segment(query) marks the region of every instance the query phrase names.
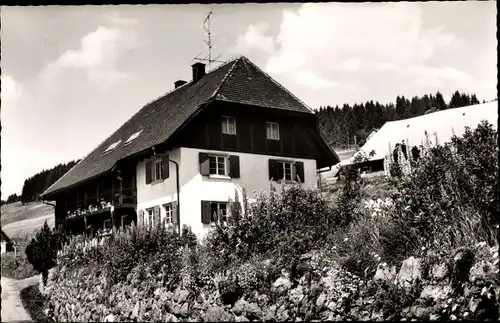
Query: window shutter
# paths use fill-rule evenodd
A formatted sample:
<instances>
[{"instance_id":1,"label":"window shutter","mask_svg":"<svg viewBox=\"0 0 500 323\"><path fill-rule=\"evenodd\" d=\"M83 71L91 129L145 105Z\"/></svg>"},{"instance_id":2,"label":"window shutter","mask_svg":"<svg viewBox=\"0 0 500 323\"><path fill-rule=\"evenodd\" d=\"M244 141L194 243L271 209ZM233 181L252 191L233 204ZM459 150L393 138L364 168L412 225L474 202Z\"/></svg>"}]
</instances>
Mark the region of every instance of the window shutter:
<instances>
[{"instance_id":1,"label":"window shutter","mask_svg":"<svg viewBox=\"0 0 500 323\"><path fill-rule=\"evenodd\" d=\"M208 176L210 173L210 164L209 157L208 153L201 153L200 151L199 155L200 173L200 174L204 176Z\"/></svg>"},{"instance_id":2,"label":"window shutter","mask_svg":"<svg viewBox=\"0 0 500 323\"><path fill-rule=\"evenodd\" d=\"M179 222L179 217L178 210L177 201L173 201L175 202L172 202L172 224L178 224Z\"/></svg>"},{"instance_id":3,"label":"window shutter","mask_svg":"<svg viewBox=\"0 0 500 323\"><path fill-rule=\"evenodd\" d=\"M205 224L210 224L211 220L210 207L210 202L208 201L201 201L201 207L202 223Z\"/></svg>"},{"instance_id":4,"label":"window shutter","mask_svg":"<svg viewBox=\"0 0 500 323\"><path fill-rule=\"evenodd\" d=\"M229 176L233 178L240 178L240 161L239 156L235 155L231 155L230 157L229 155L229 161L230 167L229 172Z\"/></svg>"},{"instance_id":5,"label":"window shutter","mask_svg":"<svg viewBox=\"0 0 500 323\"><path fill-rule=\"evenodd\" d=\"M301 182L303 183L305 182L304 173L304 163L302 162L297 161L296 163L295 161L295 169L296 179Z\"/></svg>"},{"instance_id":6,"label":"window shutter","mask_svg":"<svg viewBox=\"0 0 500 323\"><path fill-rule=\"evenodd\" d=\"M147 161L146 164L146 184L150 184L152 181L152 163L151 161Z\"/></svg>"},{"instance_id":7,"label":"window shutter","mask_svg":"<svg viewBox=\"0 0 500 323\"><path fill-rule=\"evenodd\" d=\"M269 179L272 180L278 180L278 167L277 160L271 159L269 159Z\"/></svg>"},{"instance_id":8,"label":"window shutter","mask_svg":"<svg viewBox=\"0 0 500 323\"><path fill-rule=\"evenodd\" d=\"M166 156L162 158L162 179L165 179L169 178L169 156Z\"/></svg>"}]
</instances>

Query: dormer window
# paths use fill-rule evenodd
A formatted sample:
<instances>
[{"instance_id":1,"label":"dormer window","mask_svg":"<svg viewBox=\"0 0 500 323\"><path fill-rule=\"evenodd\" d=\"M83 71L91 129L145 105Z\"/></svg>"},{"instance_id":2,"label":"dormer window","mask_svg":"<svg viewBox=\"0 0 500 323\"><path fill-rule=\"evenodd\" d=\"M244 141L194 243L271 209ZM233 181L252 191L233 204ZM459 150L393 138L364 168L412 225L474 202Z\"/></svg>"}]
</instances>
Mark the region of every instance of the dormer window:
<instances>
[{"instance_id":1,"label":"dormer window","mask_svg":"<svg viewBox=\"0 0 500 323\"><path fill-rule=\"evenodd\" d=\"M139 136L142 131L142 130L139 131L131 135L124 144L124 145L128 145L129 144Z\"/></svg>"},{"instance_id":2,"label":"dormer window","mask_svg":"<svg viewBox=\"0 0 500 323\"><path fill-rule=\"evenodd\" d=\"M267 139L274 140L278 140L280 139L279 132L279 124L277 123L271 122L267 122Z\"/></svg>"},{"instance_id":3,"label":"dormer window","mask_svg":"<svg viewBox=\"0 0 500 323\"><path fill-rule=\"evenodd\" d=\"M112 151L112 150L116 148L121 141L122 140L118 140L118 141L112 144L105 150L104 154L106 154Z\"/></svg>"},{"instance_id":4,"label":"dormer window","mask_svg":"<svg viewBox=\"0 0 500 323\"><path fill-rule=\"evenodd\" d=\"M236 135L236 122L234 117L223 116L222 119L222 133L225 134L232 135Z\"/></svg>"}]
</instances>

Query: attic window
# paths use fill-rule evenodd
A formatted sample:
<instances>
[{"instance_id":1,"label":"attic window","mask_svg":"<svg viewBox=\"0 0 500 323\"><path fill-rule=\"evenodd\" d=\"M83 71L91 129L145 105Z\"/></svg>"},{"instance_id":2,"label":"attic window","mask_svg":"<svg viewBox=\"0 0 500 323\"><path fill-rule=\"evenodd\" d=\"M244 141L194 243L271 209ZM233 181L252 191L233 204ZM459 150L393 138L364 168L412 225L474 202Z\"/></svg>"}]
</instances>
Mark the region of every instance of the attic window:
<instances>
[{"instance_id":1,"label":"attic window","mask_svg":"<svg viewBox=\"0 0 500 323\"><path fill-rule=\"evenodd\" d=\"M142 131L142 130L139 131L131 135L127 140L124 145L128 145L129 144L139 136Z\"/></svg>"},{"instance_id":2,"label":"attic window","mask_svg":"<svg viewBox=\"0 0 500 323\"><path fill-rule=\"evenodd\" d=\"M116 148L121 141L121 140L118 141L112 144L105 150L104 154L105 154L111 151Z\"/></svg>"}]
</instances>

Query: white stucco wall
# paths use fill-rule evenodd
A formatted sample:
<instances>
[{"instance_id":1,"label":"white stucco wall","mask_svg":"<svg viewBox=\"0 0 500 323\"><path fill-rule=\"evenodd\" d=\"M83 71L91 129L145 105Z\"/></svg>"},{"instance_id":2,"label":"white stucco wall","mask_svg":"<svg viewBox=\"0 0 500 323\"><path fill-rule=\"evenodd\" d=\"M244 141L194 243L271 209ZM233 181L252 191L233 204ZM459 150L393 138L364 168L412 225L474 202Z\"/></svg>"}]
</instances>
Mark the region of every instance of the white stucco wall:
<instances>
[{"instance_id":1,"label":"white stucco wall","mask_svg":"<svg viewBox=\"0 0 500 323\"><path fill-rule=\"evenodd\" d=\"M268 191L270 186L268 166L268 160L278 158L274 156L218 151L211 151L189 148L179 148L170 152L171 160L180 161L180 213L180 221L181 227L185 224L190 226L194 233L201 237L212 227L201 222L201 200L227 202L229 198L234 199L235 189L238 189L241 198L241 188L245 188L249 197L253 195L254 190L257 194L261 190ZM144 209L176 200L176 182L174 165L170 163L170 177L163 182L145 185L145 161L137 164L137 186L138 210ZM240 178L216 178L201 175L199 171L199 152L236 155L240 156ZM317 186L316 167L316 161L312 159L280 158L285 160L302 161L304 165L304 172L305 182L300 185L305 188ZM164 217L163 210L161 210L161 217ZM274 182L275 186L281 187Z\"/></svg>"}]
</instances>

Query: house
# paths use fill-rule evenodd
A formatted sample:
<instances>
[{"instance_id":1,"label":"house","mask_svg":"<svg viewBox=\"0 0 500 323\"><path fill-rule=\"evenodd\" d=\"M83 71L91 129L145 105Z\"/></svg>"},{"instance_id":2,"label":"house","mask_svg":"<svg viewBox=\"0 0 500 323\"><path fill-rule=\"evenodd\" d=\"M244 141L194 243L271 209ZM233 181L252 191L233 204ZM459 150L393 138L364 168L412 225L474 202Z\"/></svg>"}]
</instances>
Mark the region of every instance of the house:
<instances>
[{"instance_id":1,"label":"house","mask_svg":"<svg viewBox=\"0 0 500 323\"><path fill-rule=\"evenodd\" d=\"M239 57L205 74L205 64L192 64L192 82L176 81L173 90L148 104L141 109L42 194L42 199L55 201L56 226L64 226L69 233L80 233L87 230L111 228L137 221L140 226L164 221L180 230L183 225L189 225L200 238L212 227L218 215L224 221L228 215L228 199L235 199L235 191L241 193L244 187L251 196L253 191L269 190L270 183L288 183L297 182L303 187L316 187L317 169L337 163L339 159L320 134L316 116L308 107L245 57Z\"/></svg>"},{"instance_id":2,"label":"house","mask_svg":"<svg viewBox=\"0 0 500 323\"><path fill-rule=\"evenodd\" d=\"M4 231L0 229L1 239L1 254L12 251L14 250L14 244L13 242L7 235Z\"/></svg>"},{"instance_id":3,"label":"house","mask_svg":"<svg viewBox=\"0 0 500 323\"><path fill-rule=\"evenodd\" d=\"M486 120L496 128L498 117L498 100L490 102L463 107L437 111L425 114L420 116L407 119L387 122L361 147L360 151L351 158L349 164L354 164L354 161L359 154L363 153L370 154L373 150L374 154L365 161L360 163L355 163L356 167L371 172L384 171L384 159L389 152L389 145L393 150L396 145L404 143L407 147L419 146L424 144L427 133L432 144L435 144L435 133L437 136L439 145L450 141L454 134L458 136L463 135L467 126L472 129L476 128L482 120Z\"/></svg>"}]
</instances>

